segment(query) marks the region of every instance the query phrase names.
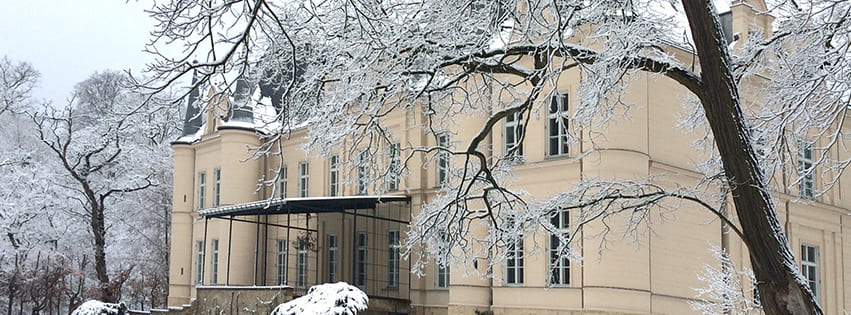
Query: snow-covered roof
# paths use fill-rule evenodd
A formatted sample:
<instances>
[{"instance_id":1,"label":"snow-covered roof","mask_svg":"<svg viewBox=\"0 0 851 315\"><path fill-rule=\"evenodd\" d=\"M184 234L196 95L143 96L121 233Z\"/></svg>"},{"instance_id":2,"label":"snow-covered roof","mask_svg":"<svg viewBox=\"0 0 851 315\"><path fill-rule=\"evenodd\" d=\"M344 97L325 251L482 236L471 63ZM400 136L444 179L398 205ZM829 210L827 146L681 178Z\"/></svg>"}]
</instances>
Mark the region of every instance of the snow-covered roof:
<instances>
[{"instance_id":1,"label":"snow-covered roof","mask_svg":"<svg viewBox=\"0 0 851 315\"><path fill-rule=\"evenodd\" d=\"M314 197L288 198L279 198L268 200L264 200L200 210L199 215L205 217L219 217L237 215L276 214L297 213L309 213L338 212L350 209L370 209L374 207L378 204L394 202L409 202L412 197L403 195L359 195L354 196Z\"/></svg>"},{"instance_id":2,"label":"snow-covered roof","mask_svg":"<svg viewBox=\"0 0 851 315\"><path fill-rule=\"evenodd\" d=\"M119 304L110 303L106 303L96 300L89 300L84 303L74 310L70 315L122 315L127 313L127 307L123 303Z\"/></svg>"}]
</instances>

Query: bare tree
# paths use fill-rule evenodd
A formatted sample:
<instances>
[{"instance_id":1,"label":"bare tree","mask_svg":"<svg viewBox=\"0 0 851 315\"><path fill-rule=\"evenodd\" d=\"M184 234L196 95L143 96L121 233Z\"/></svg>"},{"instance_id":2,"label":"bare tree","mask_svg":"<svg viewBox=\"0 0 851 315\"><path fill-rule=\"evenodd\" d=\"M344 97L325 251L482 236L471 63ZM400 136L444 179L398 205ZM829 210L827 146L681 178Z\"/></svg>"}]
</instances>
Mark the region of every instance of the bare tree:
<instances>
[{"instance_id":1,"label":"bare tree","mask_svg":"<svg viewBox=\"0 0 851 315\"><path fill-rule=\"evenodd\" d=\"M455 117L472 112L486 115L480 130L466 141L464 147L407 145L404 167L421 157L451 156L458 162L439 198L425 206L412 225L407 245L444 264L454 251L470 258L487 257L491 265L502 260L498 249L517 240L519 235L540 229L556 231L547 219L557 209L583 209L580 225L629 212L631 226L637 226L669 199L695 203L718 216L746 243L766 314L819 314L823 313L801 277L769 193L771 172L790 170L799 142L817 145L816 167L788 173L793 180L773 186L785 190L822 168L829 189L850 162L828 153L845 145L843 126L849 100L850 3L838 1L750 1L759 15L775 15L775 26L741 34L737 55L731 53L712 1L541 0L325 1L175 1L161 3L152 12L160 23L150 46L153 53L160 42L180 41L187 47L180 56L165 56L150 68L156 75L145 83L154 91L162 90L188 73L198 73L196 86L214 86L219 93L232 94L238 78L277 87L273 93L262 93L281 105L273 134L285 137L296 116L311 124L310 145L320 150L344 146L355 153L367 146L374 155L380 146L392 144L394 137L382 119L396 112L425 116L427 133L436 136L450 131ZM580 104L570 119L569 141L578 141L578 132L602 130L615 114L631 108L621 97L631 75L644 72L665 76L691 92L697 103L694 122L707 126L710 161L697 188L662 189L648 180L609 182L586 179L574 189L540 202L529 202L524 194L509 187L519 145L512 147L502 156L491 156L486 141L501 121L512 116L523 131L532 117L555 94L553 86L564 73L581 73ZM740 88L759 75L771 79L757 92L761 105L745 113ZM491 222L487 237L476 238L468 233L474 222ZM772 145L767 154L755 155L755 137ZM405 173L405 169L377 169L372 174ZM729 197L733 203L736 220L724 212ZM590 150L598 149L592 136ZM526 132L517 132L520 144Z\"/></svg>"},{"instance_id":2,"label":"bare tree","mask_svg":"<svg viewBox=\"0 0 851 315\"><path fill-rule=\"evenodd\" d=\"M22 62L16 63L4 56L0 61L0 115L7 111L16 111L21 109L30 98L33 89L38 81L40 75L30 64Z\"/></svg>"}]
</instances>

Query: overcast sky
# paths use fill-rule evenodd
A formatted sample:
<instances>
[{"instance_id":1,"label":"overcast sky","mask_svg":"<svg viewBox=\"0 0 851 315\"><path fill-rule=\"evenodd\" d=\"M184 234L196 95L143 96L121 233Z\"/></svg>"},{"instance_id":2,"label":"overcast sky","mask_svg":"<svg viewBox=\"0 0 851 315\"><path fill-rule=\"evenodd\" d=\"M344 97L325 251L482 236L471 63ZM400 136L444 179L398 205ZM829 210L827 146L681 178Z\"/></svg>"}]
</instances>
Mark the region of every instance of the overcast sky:
<instances>
[{"instance_id":1,"label":"overcast sky","mask_svg":"<svg viewBox=\"0 0 851 315\"><path fill-rule=\"evenodd\" d=\"M28 61L42 74L39 88L35 92L35 98L64 103L76 83L83 80L96 71L109 69L118 70L132 69L134 74L141 71L145 63L152 58L142 51L149 37L148 32L153 26L153 22L144 11L151 5L151 1L97 0L16 0L3 2L3 7L0 11L0 56L5 55L16 61Z\"/></svg>"}]
</instances>

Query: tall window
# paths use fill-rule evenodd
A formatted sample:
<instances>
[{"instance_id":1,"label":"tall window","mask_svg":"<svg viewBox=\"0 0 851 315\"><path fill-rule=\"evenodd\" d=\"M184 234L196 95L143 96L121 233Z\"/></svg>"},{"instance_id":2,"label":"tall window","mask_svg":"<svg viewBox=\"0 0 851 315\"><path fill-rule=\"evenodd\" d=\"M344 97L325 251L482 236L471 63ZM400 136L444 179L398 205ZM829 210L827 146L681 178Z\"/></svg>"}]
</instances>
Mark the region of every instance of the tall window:
<instances>
[{"instance_id":1,"label":"tall window","mask_svg":"<svg viewBox=\"0 0 851 315\"><path fill-rule=\"evenodd\" d=\"M329 163L329 196L338 196L339 169L339 158L336 154L330 158Z\"/></svg>"},{"instance_id":2,"label":"tall window","mask_svg":"<svg viewBox=\"0 0 851 315\"><path fill-rule=\"evenodd\" d=\"M278 197L282 199L286 198L287 182L287 167L285 164L281 169L280 177L278 183Z\"/></svg>"},{"instance_id":3,"label":"tall window","mask_svg":"<svg viewBox=\"0 0 851 315\"><path fill-rule=\"evenodd\" d=\"M200 240L196 242L196 283L203 284L203 280L205 257L204 252L205 248L204 241Z\"/></svg>"},{"instance_id":4,"label":"tall window","mask_svg":"<svg viewBox=\"0 0 851 315\"><path fill-rule=\"evenodd\" d=\"M387 286L390 288L397 288L399 284L399 258L400 234L398 230L393 230L388 232L388 282Z\"/></svg>"},{"instance_id":5,"label":"tall window","mask_svg":"<svg viewBox=\"0 0 851 315\"><path fill-rule=\"evenodd\" d=\"M286 281L285 275L286 271L287 248L285 240L276 240L276 248L275 283L277 285L284 285Z\"/></svg>"},{"instance_id":6,"label":"tall window","mask_svg":"<svg viewBox=\"0 0 851 315\"><path fill-rule=\"evenodd\" d=\"M437 268L437 272L436 287L439 288L448 288L449 284L449 266L447 265L438 265Z\"/></svg>"},{"instance_id":7,"label":"tall window","mask_svg":"<svg viewBox=\"0 0 851 315\"><path fill-rule=\"evenodd\" d=\"M364 150L359 153L358 157L357 174L357 193L360 195L365 195L367 191L368 181L368 164L369 154L367 150Z\"/></svg>"},{"instance_id":8,"label":"tall window","mask_svg":"<svg viewBox=\"0 0 851 315\"><path fill-rule=\"evenodd\" d=\"M449 180L449 153L444 151L439 151L437 154L437 173L436 182L437 186L441 186L447 184ZM449 149L449 134L442 134L437 136L436 141L437 147L444 149Z\"/></svg>"},{"instance_id":9,"label":"tall window","mask_svg":"<svg viewBox=\"0 0 851 315\"><path fill-rule=\"evenodd\" d=\"M338 240L336 235L329 235L328 244L328 282L333 283L338 281L337 271L338 259Z\"/></svg>"},{"instance_id":10,"label":"tall window","mask_svg":"<svg viewBox=\"0 0 851 315\"><path fill-rule=\"evenodd\" d=\"M219 256L218 254L219 242L217 239L213 239L215 240L212 240L212 264L211 283L213 284L217 284L218 282L218 261Z\"/></svg>"},{"instance_id":11,"label":"tall window","mask_svg":"<svg viewBox=\"0 0 851 315\"><path fill-rule=\"evenodd\" d=\"M818 247L807 245L801 245L801 271L809 287L816 299L818 299L820 293L818 289L819 284L818 265Z\"/></svg>"},{"instance_id":12,"label":"tall window","mask_svg":"<svg viewBox=\"0 0 851 315\"><path fill-rule=\"evenodd\" d=\"M563 254L562 249L566 251L568 246L561 241L562 237L566 238L569 233L569 212L565 209L559 209L551 218L551 223L557 230L559 234L551 234L549 244L549 265L550 269L549 276L549 285L565 285L569 284L570 278L569 272L570 262L567 256Z\"/></svg>"},{"instance_id":13,"label":"tall window","mask_svg":"<svg viewBox=\"0 0 851 315\"><path fill-rule=\"evenodd\" d=\"M568 94L557 94L552 97L547 116L547 130L548 134L547 155L552 156L564 155L568 153L568 136L567 132L568 124Z\"/></svg>"},{"instance_id":14,"label":"tall window","mask_svg":"<svg viewBox=\"0 0 851 315\"><path fill-rule=\"evenodd\" d=\"M389 163L387 181L387 191L395 191L399 189L399 182L400 160L400 143L394 143L388 147L388 155Z\"/></svg>"},{"instance_id":15,"label":"tall window","mask_svg":"<svg viewBox=\"0 0 851 315\"><path fill-rule=\"evenodd\" d=\"M523 130L521 124L521 116L520 112L515 112L514 114L510 114L505 118L503 138L504 140L504 151L505 156L511 155L518 156L523 156L523 146L521 140L523 136Z\"/></svg>"},{"instance_id":16,"label":"tall window","mask_svg":"<svg viewBox=\"0 0 851 315\"><path fill-rule=\"evenodd\" d=\"M805 141L799 141L799 146L798 169L800 178L799 183L799 194L801 198L808 199L814 199L814 178L813 163L814 153L812 145Z\"/></svg>"},{"instance_id":17,"label":"tall window","mask_svg":"<svg viewBox=\"0 0 851 315\"><path fill-rule=\"evenodd\" d=\"M300 162L299 165L299 197L308 197L308 162Z\"/></svg>"},{"instance_id":18,"label":"tall window","mask_svg":"<svg viewBox=\"0 0 851 315\"><path fill-rule=\"evenodd\" d=\"M307 242L303 239L299 239L298 244L297 250L296 273L296 287L301 288L306 288L306 280L307 272L306 268L307 258Z\"/></svg>"},{"instance_id":19,"label":"tall window","mask_svg":"<svg viewBox=\"0 0 851 315\"><path fill-rule=\"evenodd\" d=\"M198 191L199 189L198 196L199 196L198 203L198 209L204 209L205 207L205 200L206 174L205 172L201 172L200 174L199 172L198 183Z\"/></svg>"},{"instance_id":20,"label":"tall window","mask_svg":"<svg viewBox=\"0 0 851 315\"><path fill-rule=\"evenodd\" d=\"M524 280L524 268L523 245L523 240L521 235L515 242L506 246L507 255L506 264L506 284L516 285L523 284Z\"/></svg>"},{"instance_id":21,"label":"tall window","mask_svg":"<svg viewBox=\"0 0 851 315\"><path fill-rule=\"evenodd\" d=\"M364 232L358 232L357 235L357 258L356 256L357 262L356 261L357 270L356 281L357 285L361 287L365 287L367 283L367 251L368 243L367 234Z\"/></svg>"},{"instance_id":22,"label":"tall window","mask_svg":"<svg viewBox=\"0 0 851 315\"><path fill-rule=\"evenodd\" d=\"M213 186L214 192L213 207L218 207L220 204L221 181L221 170L219 169L215 169L214 172L214 188Z\"/></svg>"}]
</instances>

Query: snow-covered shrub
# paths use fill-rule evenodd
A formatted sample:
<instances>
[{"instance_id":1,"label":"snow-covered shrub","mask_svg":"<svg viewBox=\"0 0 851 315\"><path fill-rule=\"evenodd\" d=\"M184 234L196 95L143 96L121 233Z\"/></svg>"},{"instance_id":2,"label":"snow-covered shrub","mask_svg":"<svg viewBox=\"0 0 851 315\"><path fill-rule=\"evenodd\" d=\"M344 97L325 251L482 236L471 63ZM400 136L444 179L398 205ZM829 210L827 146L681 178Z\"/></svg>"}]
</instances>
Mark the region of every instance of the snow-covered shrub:
<instances>
[{"instance_id":1,"label":"snow-covered shrub","mask_svg":"<svg viewBox=\"0 0 851 315\"><path fill-rule=\"evenodd\" d=\"M328 283L314 286L309 289L306 295L279 305L272 311L271 315L354 315L361 311L366 309L368 304L368 298L366 294L356 287L344 282Z\"/></svg>"},{"instance_id":2,"label":"snow-covered shrub","mask_svg":"<svg viewBox=\"0 0 851 315\"><path fill-rule=\"evenodd\" d=\"M71 315L122 315L127 314L127 306L123 303L107 303L96 300L89 300L84 303L74 310Z\"/></svg>"}]
</instances>

